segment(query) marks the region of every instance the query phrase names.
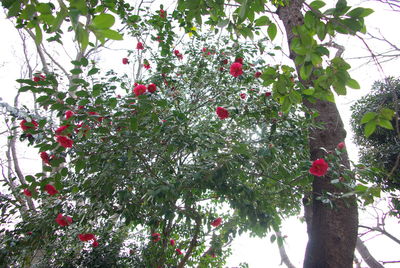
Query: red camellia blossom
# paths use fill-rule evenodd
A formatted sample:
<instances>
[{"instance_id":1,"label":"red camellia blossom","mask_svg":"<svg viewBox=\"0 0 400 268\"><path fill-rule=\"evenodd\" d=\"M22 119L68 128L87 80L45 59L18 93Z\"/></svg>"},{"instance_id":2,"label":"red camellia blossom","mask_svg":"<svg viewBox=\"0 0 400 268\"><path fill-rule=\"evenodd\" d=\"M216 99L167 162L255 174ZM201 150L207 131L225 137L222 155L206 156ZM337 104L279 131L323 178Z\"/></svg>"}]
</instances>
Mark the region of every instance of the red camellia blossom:
<instances>
[{"instance_id":1,"label":"red camellia blossom","mask_svg":"<svg viewBox=\"0 0 400 268\"><path fill-rule=\"evenodd\" d=\"M235 62L238 63L243 64L243 58L239 57L235 59Z\"/></svg>"},{"instance_id":2,"label":"red camellia blossom","mask_svg":"<svg viewBox=\"0 0 400 268\"><path fill-rule=\"evenodd\" d=\"M157 242L161 239L161 235L158 233L154 233L150 236L153 238L153 242Z\"/></svg>"},{"instance_id":3,"label":"red camellia blossom","mask_svg":"<svg viewBox=\"0 0 400 268\"><path fill-rule=\"evenodd\" d=\"M70 110L69 110L65 112L65 116L66 120L67 120L73 116L74 114L74 112Z\"/></svg>"},{"instance_id":4,"label":"red camellia blossom","mask_svg":"<svg viewBox=\"0 0 400 268\"><path fill-rule=\"evenodd\" d=\"M95 235L90 233L85 233L87 234L78 234L78 237L80 241L85 242L91 240L96 240Z\"/></svg>"},{"instance_id":5,"label":"red camellia blossom","mask_svg":"<svg viewBox=\"0 0 400 268\"><path fill-rule=\"evenodd\" d=\"M123 57L122 62L124 65L129 64L129 59L128 58L124 58Z\"/></svg>"},{"instance_id":6,"label":"red camellia blossom","mask_svg":"<svg viewBox=\"0 0 400 268\"><path fill-rule=\"evenodd\" d=\"M247 95L244 93L240 93L241 100L242 99L246 99Z\"/></svg>"},{"instance_id":7,"label":"red camellia blossom","mask_svg":"<svg viewBox=\"0 0 400 268\"><path fill-rule=\"evenodd\" d=\"M171 239L170 241L170 245L173 246L175 245L175 240Z\"/></svg>"},{"instance_id":8,"label":"red camellia blossom","mask_svg":"<svg viewBox=\"0 0 400 268\"><path fill-rule=\"evenodd\" d=\"M179 248L175 249L175 250L178 255L182 255L183 254L181 250Z\"/></svg>"},{"instance_id":9,"label":"red camellia blossom","mask_svg":"<svg viewBox=\"0 0 400 268\"><path fill-rule=\"evenodd\" d=\"M228 65L228 59L224 59L223 61L222 59L222 64L226 65L227 63Z\"/></svg>"},{"instance_id":10,"label":"red camellia blossom","mask_svg":"<svg viewBox=\"0 0 400 268\"><path fill-rule=\"evenodd\" d=\"M148 69L152 68L151 67L149 63L147 64L143 64L144 68L148 70Z\"/></svg>"},{"instance_id":11,"label":"red camellia blossom","mask_svg":"<svg viewBox=\"0 0 400 268\"><path fill-rule=\"evenodd\" d=\"M144 48L143 44L140 42L138 42L136 48L136 49L141 50L145 49Z\"/></svg>"},{"instance_id":12,"label":"red camellia blossom","mask_svg":"<svg viewBox=\"0 0 400 268\"><path fill-rule=\"evenodd\" d=\"M241 63L235 62L236 63L231 64L230 69L230 74L235 77L237 77L243 74L242 65Z\"/></svg>"},{"instance_id":13,"label":"red camellia blossom","mask_svg":"<svg viewBox=\"0 0 400 268\"><path fill-rule=\"evenodd\" d=\"M177 58L181 60L183 59L183 55L181 54L179 50L174 50L174 53Z\"/></svg>"},{"instance_id":14,"label":"red camellia blossom","mask_svg":"<svg viewBox=\"0 0 400 268\"><path fill-rule=\"evenodd\" d=\"M29 122L25 119L20 122L20 126L23 131L27 131L29 129L36 129L38 127L38 123L34 120L31 120L31 122ZM25 124L28 123L29 123L33 125L34 126L29 126Z\"/></svg>"},{"instance_id":15,"label":"red camellia blossom","mask_svg":"<svg viewBox=\"0 0 400 268\"><path fill-rule=\"evenodd\" d=\"M24 195L28 197L31 197L32 195L31 191L28 189L24 189L23 192Z\"/></svg>"},{"instance_id":16,"label":"red camellia blossom","mask_svg":"<svg viewBox=\"0 0 400 268\"><path fill-rule=\"evenodd\" d=\"M221 225L222 223L222 219L223 218L219 217L217 218L211 222L211 224L213 227L217 227Z\"/></svg>"},{"instance_id":17,"label":"red camellia blossom","mask_svg":"<svg viewBox=\"0 0 400 268\"><path fill-rule=\"evenodd\" d=\"M217 107L216 110L216 112L218 116L221 120L225 119L229 117L229 113L228 110L222 107Z\"/></svg>"},{"instance_id":18,"label":"red camellia blossom","mask_svg":"<svg viewBox=\"0 0 400 268\"><path fill-rule=\"evenodd\" d=\"M165 10L161 9L160 8L159 14L161 18L165 18L166 17L166 13Z\"/></svg>"},{"instance_id":19,"label":"red camellia blossom","mask_svg":"<svg viewBox=\"0 0 400 268\"><path fill-rule=\"evenodd\" d=\"M135 87L133 90L134 94L137 96L143 95L146 91L147 89L145 85L140 84L136 86Z\"/></svg>"},{"instance_id":20,"label":"red camellia blossom","mask_svg":"<svg viewBox=\"0 0 400 268\"><path fill-rule=\"evenodd\" d=\"M338 143L337 147L339 150L343 150L345 147L345 143L343 142L339 142L341 143Z\"/></svg>"},{"instance_id":21,"label":"red camellia blossom","mask_svg":"<svg viewBox=\"0 0 400 268\"><path fill-rule=\"evenodd\" d=\"M265 96L267 97L271 96L271 92L265 92Z\"/></svg>"},{"instance_id":22,"label":"red camellia blossom","mask_svg":"<svg viewBox=\"0 0 400 268\"><path fill-rule=\"evenodd\" d=\"M96 239L94 242L93 240L92 246L94 247L98 247L99 245L98 241Z\"/></svg>"},{"instance_id":23,"label":"red camellia blossom","mask_svg":"<svg viewBox=\"0 0 400 268\"><path fill-rule=\"evenodd\" d=\"M52 196L58 193L59 193L56 188L52 185L50 184L46 184L44 188L47 193Z\"/></svg>"},{"instance_id":24,"label":"red camellia blossom","mask_svg":"<svg viewBox=\"0 0 400 268\"><path fill-rule=\"evenodd\" d=\"M322 159L318 159L313 162L311 167L309 170L309 171L312 175L319 176L323 176L327 173L328 167L329 167L327 162L324 159L320 158Z\"/></svg>"},{"instance_id":25,"label":"red camellia blossom","mask_svg":"<svg viewBox=\"0 0 400 268\"><path fill-rule=\"evenodd\" d=\"M258 71L258 73L257 71L254 75L255 78L259 78L262 74L262 73Z\"/></svg>"},{"instance_id":26,"label":"red camellia blossom","mask_svg":"<svg viewBox=\"0 0 400 268\"><path fill-rule=\"evenodd\" d=\"M151 93L154 93L157 89L156 85L153 83L152 83L147 86L147 90Z\"/></svg>"},{"instance_id":27,"label":"red camellia blossom","mask_svg":"<svg viewBox=\"0 0 400 268\"><path fill-rule=\"evenodd\" d=\"M72 218L68 216L64 216L60 213L55 220L60 226L64 227L69 225L72 224Z\"/></svg>"},{"instance_id":28,"label":"red camellia blossom","mask_svg":"<svg viewBox=\"0 0 400 268\"><path fill-rule=\"evenodd\" d=\"M73 140L72 140L67 137L63 136L56 136L56 139L57 141L62 147L67 148L71 148L73 144Z\"/></svg>"},{"instance_id":29,"label":"red camellia blossom","mask_svg":"<svg viewBox=\"0 0 400 268\"><path fill-rule=\"evenodd\" d=\"M70 125L63 125L65 126L61 126L55 130L56 135L65 135L65 133L64 133L67 129L69 126Z\"/></svg>"},{"instance_id":30,"label":"red camellia blossom","mask_svg":"<svg viewBox=\"0 0 400 268\"><path fill-rule=\"evenodd\" d=\"M35 75L33 78L34 83L35 82L44 81L46 77L44 75L40 74L37 74L39 75Z\"/></svg>"},{"instance_id":31,"label":"red camellia blossom","mask_svg":"<svg viewBox=\"0 0 400 268\"><path fill-rule=\"evenodd\" d=\"M41 152L40 155L41 158L45 164L50 164L50 158L48 154L46 153L48 152Z\"/></svg>"}]
</instances>

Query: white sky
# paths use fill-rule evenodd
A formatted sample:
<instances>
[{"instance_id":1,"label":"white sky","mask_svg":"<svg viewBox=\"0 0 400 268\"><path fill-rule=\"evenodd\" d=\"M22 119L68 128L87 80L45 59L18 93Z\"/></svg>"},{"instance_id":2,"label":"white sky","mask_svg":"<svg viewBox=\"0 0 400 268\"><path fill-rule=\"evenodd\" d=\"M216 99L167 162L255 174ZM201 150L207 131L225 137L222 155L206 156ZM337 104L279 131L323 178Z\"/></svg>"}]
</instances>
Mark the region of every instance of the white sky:
<instances>
[{"instance_id":1,"label":"white sky","mask_svg":"<svg viewBox=\"0 0 400 268\"><path fill-rule=\"evenodd\" d=\"M24 61L18 34L9 22L2 15L0 21L0 29L2 29L3 42L0 42L0 80L2 85L0 97L11 105L17 91L15 79L19 78L20 69L20 63ZM351 132L349 127L350 113L349 108L356 100L368 92L373 82L389 75L399 76L399 60L383 64L384 74L380 73L373 64L365 65L351 71L351 75L360 83L362 90L349 90L347 96L337 98L337 103L347 130L349 134L346 143L350 157L354 161L358 160L357 149L351 140ZM240 262L247 262L251 268L280 267L280 257L276 244L271 244L268 237L262 239L252 238L244 235L234 241L232 245L233 254L228 260L227 267L239 267ZM400 23L400 13L391 12L389 8L384 9L382 5L377 4L372 1L367 1L362 4L363 7L371 7L376 11L366 19L367 26L373 33L379 31L395 44L400 45L399 27ZM306 226L299 221L297 217L291 217L283 224L282 233L288 237L285 242L286 250L292 263L297 267L301 267L307 241ZM384 237L377 237L366 243L370 251L377 260L398 260L400 247L392 241ZM353 38L342 38L341 44L347 47L343 57L348 58L368 54L360 41ZM40 168L40 163L36 156L21 146L20 151L24 158L24 170L28 173L35 171L31 169ZM116 69L121 68L120 59L126 56L125 50L115 50L109 52L108 56L103 59L109 63L110 68ZM396 236L400 238L400 231L397 220L389 218L387 229ZM373 225L372 217L365 213L360 213L360 223L367 225ZM122 42L117 47L128 49L135 49ZM23 96L20 102L30 104L30 99ZM358 66L363 62L349 61L354 68ZM381 44L371 43L372 49L381 48ZM389 267L400 267L398 263L386 266Z\"/></svg>"}]
</instances>

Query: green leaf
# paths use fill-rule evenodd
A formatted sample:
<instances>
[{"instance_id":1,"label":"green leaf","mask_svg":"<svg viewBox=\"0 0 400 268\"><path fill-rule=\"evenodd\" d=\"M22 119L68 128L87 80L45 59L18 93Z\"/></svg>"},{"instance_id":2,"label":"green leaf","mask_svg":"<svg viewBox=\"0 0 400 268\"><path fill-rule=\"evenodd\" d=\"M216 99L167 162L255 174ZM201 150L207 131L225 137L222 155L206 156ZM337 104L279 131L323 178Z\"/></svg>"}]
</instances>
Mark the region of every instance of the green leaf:
<instances>
[{"instance_id":1,"label":"green leaf","mask_svg":"<svg viewBox=\"0 0 400 268\"><path fill-rule=\"evenodd\" d=\"M112 40L123 40L123 36L119 33L116 31L109 29L105 30L102 30L101 32L105 38L108 38Z\"/></svg>"},{"instance_id":2,"label":"green leaf","mask_svg":"<svg viewBox=\"0 0 400 268\"><path fill-rule=\"evenodd\" d=\"M82 159L80 158L76 161L75 166L75 172L78 173L83 169L85 168L85 161Z\"/></svg>"},{"instance_id":3,"label":"green leaf","mask_svg":"<svg viewBox=\"0 0 400 268\"><path fill-rule=\"evenodd\" d=\"M310 3L310 6L314 9L319 9L325 6L326 4L325 2L318 0L316 1L314 1Z\"/></svg>"},{"instance_id":4,"label":"green leaf","mask_svg":"<svg viewBox=\"0 0 400 268\"><path fill-rule=\"evenodd\" d=\"M315 91L315 89L313 88L309 88L304 90L303 91L302 93L306 95L313 95Z\"/></svg>"},{"instance_id":5,"label":"green leaf","mask_svg":"<svg viewBox=\"0 0 400 268\"><path fill-rule=\"evenodd\" d=\"M272 234L270 238L270 242L273 243L274 243L276 239L276 235L274 234Z\"/></svg>"},{"instance_id":6,"label":"green leaf","mask_svg":"<svg viewBox=\"0 0 400 268\"><path fill-rule=\"evenodd\" d=\"M354 17L365 17L373 13L374 11L373 9L367 8L357 7L346 14L347 16Z\"/></svg>"},{"instance_id":7,"label":"green leaf","mask_svg":"<svg viewBox=\"0 0 400 268\"><path fill-rule=\"evenodd\" d=\"M35 24L35 41L36 45L40 45L42 41L43 35L42 37L42 32L40 26L37 24Z\"/></svg>"},{"instance_id":8,"label":"green leaf","mask_svg":"<svg viewBox=\"0 0 400 268\"><path fill-rule=\"evenodd\" d=\"M318 66L322 63L322 58L318 55L314 53L312 53L311 56L311 61L313 65L313 66L317 67Z\"/></svg>"},{"instance_id":9,"label":"green leaf","mask_svg":"<svg viewBox=\"0 0 400 268\"><path fill-rule=\"evenodd\" d=\"M99 70L98 68L91 68L93 69L89 70L88 75L89 76L96 74Z\"/></svg>"},{"instance_id":10,"label":"green leaf","mask_svg":"<svg viewBox=\"0 0 400 268\"><path fill-rule=\"evenodd\" d=\"M363 124L367 123L372 120L376 118L377 114L378 113L372 112L368 112L362 117L361 122L361 124Z\"/></svg>"},{"instance_id":11,"label":"green leaf","mask_svg":"<svg viewBox=\"0 0 400 268\"><path fill-rule=\"evenodd\" d=\"M271 24L270 24L267 31L268 35L272 42L273 39L274 41L275 36L276 38L277 32L277 26L273 23Z\"/></svg>"},{"instance_id":12,"label":"green leaf","mask_svg":"<svg viewBox=\"0 0 400 268\"><path fill-rule=\"evenodd\" d=\"M255 20L255 26L263 26L271 24L271 20L266 16L261 16L261 17Z\"/></svg>"},{"instance_id":13,"label":"green leaf","mask_svg":"<svg viewBox=\"0 0 400 268\"><path fill-rule=\"evenodd\" d=\"M389 120L391 120L393 117L395 113L393 110L387 108L383 108L380 110L380 114L384 119Z\"/></svg>"},{"instance_id":14,"label":"green leaf","mask_svg":"<svg viewBox=\"0 0 400 268\"><path fill-rule=\"evenodd\" d=\"M303 80L307 80L310 76L312 72L313 66L312 64L306 63L302 65L300 69L300 75Z\"/></svg>"},{"instance_id":15,"label":"green leaf","mask_svg":"<svg viewBox=\"0 0 400 268\"><path fill-rule=\"evenodd\" d=\"M100 14L93 19L93 24L96 28L101 29L108 29L114 25L115 21L115 19L113 15L109 14Z\"/></svg>"},{"instance_id":16,"label":"green leaf","mask_svg":"<svg viewBox=\"0 0 400 268\"><path fill-rule=\"evenodd\" d=\"M82 70L78 68L70 70L71 73L75 75L77 75L83 72L82 71Z\"/></svg>"},{"instance_id":17,"label":"green leaf","mask_svg":"<svg viewBox=\"0 0 400 268\"><path fill-rule=\"evenodd\" d=\"M392 130L394 129L391 122L388 120L384 119L380 119L379 121L378 119L378 125L382 127L387 129Z\"/></svg>"},{"instance_id":18,"label":"green leaf","mask_svg":"<svg viewBox=\"0 0 400 268\"><path fill-rule=\"evenodd\" d=\"M359 84L356 80L352 79L347 79L346 84L348 86L351 88L356 89L360 89L360 85Z\"/></svg>"},{"instance_id":19,"label":"green leaf","mask_svg":"<svg viewBox=\"0 0 400 268\"><path fill-rule=\"evenodd\" d=\"M136 116L133 116L130 120L130 126L132 131L137 131L138 129L138 124Z\"/></svg>"},{"instance_id":20,"label":"green leaf","mask_svg":"<svg viewBox=\"0 0 400 268\"><path fill-rule=\"evenodd\" d=\"M376 129L376 122L374 121L369 121L365 126L364 131L364 135L368 138L369 136L373 134Z\"/></svg>"}]
</instances>

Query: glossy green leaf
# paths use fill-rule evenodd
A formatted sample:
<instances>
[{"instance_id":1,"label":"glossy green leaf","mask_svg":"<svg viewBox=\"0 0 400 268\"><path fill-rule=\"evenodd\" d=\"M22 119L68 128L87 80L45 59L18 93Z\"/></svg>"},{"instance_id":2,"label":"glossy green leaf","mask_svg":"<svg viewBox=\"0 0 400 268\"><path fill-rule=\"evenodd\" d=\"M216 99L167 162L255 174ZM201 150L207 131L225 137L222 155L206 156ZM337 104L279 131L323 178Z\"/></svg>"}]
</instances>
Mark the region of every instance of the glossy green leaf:
<instances>
[{"instance_id":1,"label":"glossy green leaf","mask_svg":"<svg viewBox=\"0 0 400 268\"><path fill-rule=\"evenodd\" d=\"M362 117L361 122L361 124L364 124L376 118L377 117L377 113L373 112L368 112Z\"/></svg>"},{"instance_id":2,"label":"glossy green leaf","mask_svg":"<svg viewBox=\"0 0 400 268\"><path fill-rule=\"evenodd\" d=\"M113 15L109 14L104 14L104 13L97 16L93 19L93 24L96 28L101 29L108 29L114 25L115 21L115 19Z\"/></svg>"}]
</instances>

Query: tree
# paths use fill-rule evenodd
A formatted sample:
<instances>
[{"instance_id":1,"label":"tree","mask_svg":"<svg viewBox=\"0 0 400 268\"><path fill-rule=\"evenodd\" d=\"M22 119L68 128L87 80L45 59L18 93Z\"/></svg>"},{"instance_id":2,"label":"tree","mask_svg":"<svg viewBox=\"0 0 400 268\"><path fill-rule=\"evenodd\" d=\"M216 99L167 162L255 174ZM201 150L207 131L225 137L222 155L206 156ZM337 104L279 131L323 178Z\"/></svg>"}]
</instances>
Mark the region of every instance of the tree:
<instances>
[{"instance_id":1,"label":"tree","mask_svg":"<svg viewBox=\"0 0 400 268\"><path fill-rule=\"evenodd\" d=\"M69 85L60 83L57 73L49 71L43 59L44 78L18 80L22 85L20 91L30 91L41 96L36 101L44 108L48 107L57 114L63 128L58 130L56 142L53 132L44 126L54 125L52 118L38 118L38 127L29 118L25 126L25 137L42 152L49 152L54 156L41 173L27 177L29 189L35 199L34 188L53 184L68 197L64 203L44 203L35 221L43 226L61 210L74 212L86 226L81 228L88 230L98 225L90 225L103 215L106 223L98 224L99 232L106 237L110 232L121 233L114 219L107 219L113 214L123 222L142 227L153 236L153 242L142 238L137 245L141 252L140 263L146 266L167 265L184 266L202 262L205 230L201 227L217 216L215 209L199 202L204 199L229 203L235 212L226 216L226 229L211 239L212 250L218 249L237 232L249 228L261 235L271 228L278 230L282 214L287 215L297 211L301 194L306 194L305 203L312 211L308 227L310 239L305 258L305 267L351 267L357 234L357 208L354 195L346 194L354 185L346 152L335 147L346 137L331 89L340 94L346 94L346 87L359 88L358 83L346 72L350 67L339 55L329 58L330 52L322 42L327 35L332 37L337 33L356 35L364 30L363 18L373 11L362 8L351 9L344 0L339 0L334 8L321 11L324 2L316 1L309 4L296 0L285 3L274 1L272 7L286 29L291 58L296 68L283 65L268 66L262 61L252 63L262 71L263 86L271 88L273 100L248 91L250 101L242 103L237 94L254 82L255 69L245 61L251 58L251 50L241 46L237 39L225 55L230 55L233 78L208 67L221 65L225 60L224 55L205 50L206 61L198 58L200 47L188 52L195 60L187 65L178 63L187 53L172 48L176 38L171 20L175 20L190 34L197 35L193 20L202 25L202 15L210 15L206 23L214 27L226 27L231 33L253 38L261 26L268 26L268 38L274 39L278 28L266 14L266 1L242 1L231 17L224 15L224 1L178 1L177 9L167 18L163 7L155 13L139 16L141 2L133 14L134 8L122 1L90 2L78 0L73 2L43 3L28 4L17 1L2 1L10 17L16 17L16 27L25 29L35 40L39 54L44 58L43 35L49 35L49 41L63 42L62 24L66 22L75 35L78 51L70 74L58 65L68 78ZM141 33L154 28L158 35L151 36L152 41L159 42L160 58L143 59L139 51L137 59L138 65L150 68L154 59L157 63L157 72L139 80L142 68L137 68L135 96L130 93L132 85L109 70L106 77L95 76L100 70L95 61L89 61L90 54L106 44L108 39L118 40L124 37L112 28L115 20L113 13L120 17L126 32L142 41ZM327 159L331 168L326 176L315 176L310 190L309 160ZM67 238L55 238L42 228L41 233L53 243L66 244L71 254L79 248L72 240L79 231L67 229ZM187 249L182 259L173 257L168 247L168 239L175 235L183 238L182 243ZM115 97L116 84L126 91L126 96L120 99ZM229 94L220 94L221 85L227 86ZM260 53L265 50L264 39L258 43ZM220 119L210 119L214 113L216 107ZM75 117L63 117L70 109ZM162 247L155 247L154 241L162 241ZM154 94L151 83L161 90ZM305 128L308 128L308 149L306 143ZM245 58L244 66L238 58ZM163 116L166 124L159 124ZM305 15L301 12L304 7L307 11ZM84 122L78 129L78 121ZM325 58L327 66L321 65ZM23 223L19 233L26 227ZM49 249L50 256L56 252Z\"/></svg>"}]
</instances>

